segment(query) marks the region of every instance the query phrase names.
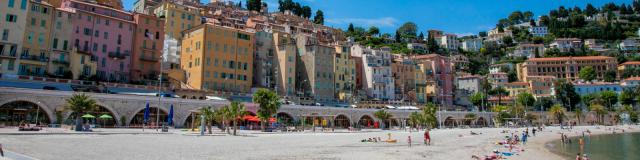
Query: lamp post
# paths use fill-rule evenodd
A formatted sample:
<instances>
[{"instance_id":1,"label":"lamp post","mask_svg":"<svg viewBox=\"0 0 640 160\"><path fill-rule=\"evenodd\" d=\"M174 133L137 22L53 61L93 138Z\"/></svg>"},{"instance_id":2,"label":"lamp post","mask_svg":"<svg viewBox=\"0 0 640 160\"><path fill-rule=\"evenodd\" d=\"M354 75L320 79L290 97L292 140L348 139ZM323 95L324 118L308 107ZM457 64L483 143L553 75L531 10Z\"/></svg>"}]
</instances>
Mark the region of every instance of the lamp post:
<instances>
[{"instance_id":1,"label":"lamp post","mask_svg":"<svg viewBox=\"0 0 640 160\"><path fill-rule=\"evenodd\" d=\"M160 117L159 118L160 112L160 106L162 105L161 102L163 95L161 94L162 84L163 66L163 59L164 59L162 55L161 54L160 58L159 79L158 88L158 103L156 117L156 126L157 124L158 126ZM156 131L158 131L157 125L156 127Z\"/></svg>"}]
</instances>

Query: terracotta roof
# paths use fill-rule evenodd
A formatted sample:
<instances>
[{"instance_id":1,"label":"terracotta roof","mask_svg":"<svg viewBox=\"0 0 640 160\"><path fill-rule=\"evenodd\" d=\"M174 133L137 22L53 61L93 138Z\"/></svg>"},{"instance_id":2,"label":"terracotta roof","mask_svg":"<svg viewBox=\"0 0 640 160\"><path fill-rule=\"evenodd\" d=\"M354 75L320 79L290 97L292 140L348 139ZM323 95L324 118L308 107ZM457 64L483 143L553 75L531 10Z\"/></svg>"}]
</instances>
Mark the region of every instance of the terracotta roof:
<instances>
[{"instance_id":1,"label":"terracotta roof","mask_svg":"<svg viewBox=\"0 0 640 160\"><path fill-rule=\"evenodd\" d=\"M571 60L596 60L611 59L615 59L614 57L602 56L583 56L581 57L558 57L540 58L533 58L526 60L529 61L554 61Z\"/></svg>"},{"instance_id":2,"label":"terracotta roof","mask_svg":"<svg viewBox=\"0 0 640 160\"><path fill-rule=\"evenodd\" d=\"M635 65L640 64L640 61L627 61L629 62L625 62L620 65Z\"/></svg>"}]
</instances>

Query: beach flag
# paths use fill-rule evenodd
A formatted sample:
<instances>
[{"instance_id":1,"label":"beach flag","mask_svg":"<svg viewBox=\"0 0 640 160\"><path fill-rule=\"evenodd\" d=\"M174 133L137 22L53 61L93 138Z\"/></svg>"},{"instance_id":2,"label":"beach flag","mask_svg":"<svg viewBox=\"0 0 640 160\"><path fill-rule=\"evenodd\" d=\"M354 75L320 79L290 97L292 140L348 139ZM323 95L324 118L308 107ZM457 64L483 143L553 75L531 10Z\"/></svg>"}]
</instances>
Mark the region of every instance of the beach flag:
<instances>
[{"instance_id":1,"label":"beach flag","mask_svg":"<svg viewBox=\"0 0 640 160\"><path fill-rule=\"evenodd\" d=\"M150 113L148 112L150 112L149 103L147 103L144 111L144 123L146 124L149 120Z\"/></svg>"},{"instance_id":2,"label":"beach flag","mask_svg":"<svg viewBox=\"0 0 640 160\"><path fill-rule=\"evenodd\" d=\"M174 114L173 103L170 107L169 115L168 116L166 122L167 120L167 123L169 126L172 125L173 119L173 112Z\"/></svg>"}]
</instances>

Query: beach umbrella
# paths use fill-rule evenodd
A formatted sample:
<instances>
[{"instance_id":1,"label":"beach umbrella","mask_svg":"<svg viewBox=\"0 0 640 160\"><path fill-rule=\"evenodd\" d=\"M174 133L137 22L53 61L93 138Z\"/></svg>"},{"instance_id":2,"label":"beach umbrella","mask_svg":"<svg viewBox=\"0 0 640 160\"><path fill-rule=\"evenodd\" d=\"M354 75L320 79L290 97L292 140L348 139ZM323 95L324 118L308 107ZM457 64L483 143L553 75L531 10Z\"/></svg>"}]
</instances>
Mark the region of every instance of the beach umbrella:
<instances>
[{"instance_id":1,"label":"beach umbrella","mask_svg":"<svg viewBox=\"0 0 640 160\"><path fill-rule=\"evenodd\" d=\"M104 114L102 115L97 118L102 119L103 119L102 122L103 120L103 125L104 127L106 123L104 119L112 119L113 117L107 114Z\"/></svg>"},{"instance_id":2,"label":"beach umbrella","mask_svg":"<svg viewBox=\"0 0 640 160\"><path fill-rule=\"evenodd\" d=\"M168 115L167 119L167 123L169 126L172 125L173 119L173 111L174 113L173 108L173 103L170 107L169 115Z\"/></svg>"},{"instance_id":3,"label":"beach umbrella","mask_svg":"<svg viewBox=\"0 0 640 160\"><path fill-rule=\"evenodd\" d=\"M144 124L146 124L149 120L150 112L149 114L150 110L149 107L149 103L147 103L144 111L144 117L143 115L144 119Z\"/></svg>"},{"instance_id":4,"label":"beach umbrella","mask_svg":"<svg viewBox=\"0 0 640 160\"><path fill-rule=\"evenodd\" d=\"M105 114L102 115L97 118L104 119L112 119L113 117L109 115Z\"/></svg>"},{"instance_id":5,"label":"beach umbrella","mask_svg":"<svg viewBox=\"0 0 640 160\"><path fill-rule=\"evenodd\" d=\"M83 118L94 118L96 117L90 114L86 114L81 117Z\"/></svg>"}]
</instances>

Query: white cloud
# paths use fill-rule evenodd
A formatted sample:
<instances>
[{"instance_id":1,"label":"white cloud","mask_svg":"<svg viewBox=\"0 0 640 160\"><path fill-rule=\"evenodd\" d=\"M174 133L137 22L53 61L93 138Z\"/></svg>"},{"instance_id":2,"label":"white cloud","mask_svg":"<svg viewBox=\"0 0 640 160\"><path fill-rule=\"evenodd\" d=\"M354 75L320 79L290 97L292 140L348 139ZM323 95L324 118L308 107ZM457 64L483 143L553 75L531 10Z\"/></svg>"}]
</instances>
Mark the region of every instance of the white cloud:
<instances>
[{"instance_id":1,"label":"white cloud","mask_svg":"<svg viewBox=\"0 0 640 160\"><path fill-rule=\"evenodd\" d=\"M333 18L325 20L329 23L336 24L336 25L353 23L353 24L362 26L367 27L371 26L384 27L392 27L396 26L397 21L395 18L391 17L384 17L380 18L369 19L363 18Z\"/></svg>"}]
</instances>

